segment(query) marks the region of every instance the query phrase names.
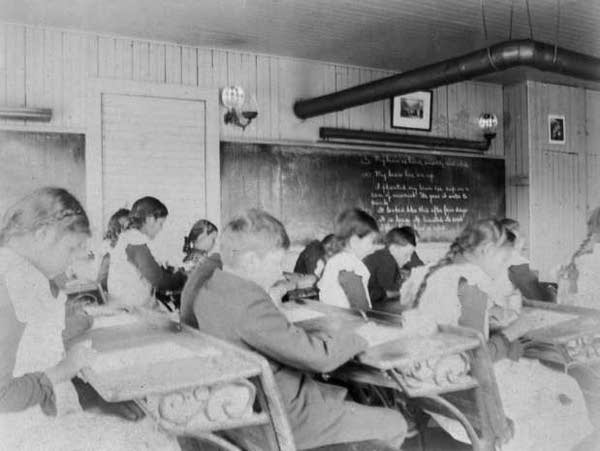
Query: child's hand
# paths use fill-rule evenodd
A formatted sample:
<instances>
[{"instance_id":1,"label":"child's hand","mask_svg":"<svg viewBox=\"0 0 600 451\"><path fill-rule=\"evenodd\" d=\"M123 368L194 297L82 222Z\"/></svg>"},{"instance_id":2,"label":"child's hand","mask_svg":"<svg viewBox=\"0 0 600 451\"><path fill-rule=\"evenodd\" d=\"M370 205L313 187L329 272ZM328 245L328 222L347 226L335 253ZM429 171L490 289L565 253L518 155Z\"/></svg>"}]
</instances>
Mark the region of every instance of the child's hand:
<instances>
[{"instance_id":1,"label":"child's hand","mask_svg":"<svg viewBox=\"0 0 600 451\"><path fill-rule=\"evenodd\" d=\"M91 341L88 340L83 342L77 343L68 350L64 359L63 360L67 369L75 375L82 369L93 365L97 357L97 353L91 346Z\"/></svg>"},{"instance_id":2,"label":"child's hand","mask_svg":"<svg viewBox=\"0 0 600 451\"><path fill-rule=\"evenodd\" d=\"M91 347L91 341L85 341L74 345L66 352L66 356L55 366L45 371L46 375L54 385L73 378L84 368L91 366L94 362L98 353Z\"/></svg>"},{"instance_id":3,"label":"child's hand","mask_svg":"<svg viewBox=\"0 0 600 451\"><path fill-rule=\"evenodd\" d=\"M281 304L283 296L289 291L295 289L295 284L287 281L276 282L270 289L269 287L268 293L271 298L276 305Z\"/></svg>"}]
</instances>

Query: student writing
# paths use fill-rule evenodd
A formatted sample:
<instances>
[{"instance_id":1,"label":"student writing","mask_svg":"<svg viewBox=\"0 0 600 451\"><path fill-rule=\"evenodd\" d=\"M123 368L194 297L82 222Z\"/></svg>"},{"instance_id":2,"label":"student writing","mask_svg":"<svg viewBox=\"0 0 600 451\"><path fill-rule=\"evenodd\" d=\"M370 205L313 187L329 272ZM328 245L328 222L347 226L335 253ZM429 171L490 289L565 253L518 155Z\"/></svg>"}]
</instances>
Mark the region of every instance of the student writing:
<instances>
[{"instance_id":1,"label":"student writing","mask_svg":"<svg viewBox=\"0 0 600 451\"><path fill-rule=\"evenodd\" d=\"M100 262L98 270L97 281L106 292L108 289L108 276L110 264L110 254L116 245L119 237L122 232L128 228L130 211L124 208L116 211L111 217L108 222L107 228L99 255L98 257Z\"/></svg>"},{"instance_id":2,"label":"student writing","mask_svg":"<svg viewBox=\"0 0 600 451\"><path fill-rule=\"evenodd\" d=\"M168 214L167 207L155 197L143 197L135 202L132 207L129 218L129 228L119 236L117 244L111 254L111 261L108 278L108 288L110 303L123 306L157 308L158 304L153 295L153 289L168 290L178 290L182 288L185 282L185 275L179 272L173 273L160 266L155 259L148 245L161 231Z\"/></svg>"},{"instance_id":3,"label":"student writing","mask_svg":"<svg viewBox=\"0 0 600 451\"><path fill-rule=\"evenodd\" d=\"M88 218L80 203L66 190L58 188L41 188L11 206L4 216L0 230L0 356L0 450L18 450L73 451L84 449L94 451L107 450L177 450L179 445L174 440L158 432L149 421L135 423L111 416L82 411L79 397L71 380L80 370L93 362L94 352L84 345L77 345L65 350L62 339L62 332L65 327L65 295L60 293L55 299L50 290L49 280L64 271L83 250L90 233Z\"/></svg>"},{"instance_id":4,"label":"student writing","mask_svg":"<svg viewBox=\"0 0 600 451\"><path fill-rule=\"evenodd\" d=\"M401 289L402 298L408 300L414 309L404 314L406 322L434 321L438 324L456 325L469 319L470 325L487 335L487 309L493 296L493 279L505 274L513 249L506 228L497 220L482 220L468 227L453 242L447 254L439 261L414 272ZM501 446L503 450L525 451L570 449L592 431L582 395L575 381L567 375L543 366L536 360L519 358L522 349L518 341L510 343L502 334L491 335L488 345L495 361L494 370L503 406L506 414L514 423L514 437ZM435 419L458 439L467 440L464 431L457 423L435 414ZM482 312L479 325L475 324L473 316L469 310Z\"/></svg>"},{"instance_id":5,"label":"student writing","mask_svg":"<svg viewBox=\"0 0 600 451\"><path fill-rule=\"evenodd\" d=\"M196 295L205 282L209 279L217 268L222 269L223 265L221 260L221 256L217 253L209 254L214 247L218 232L217 226L208 221L203 219L196 222L185 239L183 249L186 256L184 259L184 265L188 274L188 278L181 294L180 311L180 317L181 321L193 327L197 327L197 323L193 311L193 302Z\"/></svg>"},{"instance_id":6,"label":"student writing","mask_svg":"<svg viewBox=\"0 0 600 451\"><path fill-rule=\"evenodd\" d=\"M401 281L401 276L400 269L409 262L414 253L415 246L409 242L399 228L394 228L387 233L385 238L386 246L366 256L363 261L370 272L370 277L368 285L369 293L371 300L374 305L390 300L398 300Z\"/></svg>"},{"instance_id":7,"label":"student writing","mask_svg":"<svg viewBox=\"0 0 600 451\"><path fill-rule=\"evenodd\" d=\"M399 413L389 409L364 406L345 400L346 390L336 386L317 382L311 374L331 371L368 347L368 342L360 335L362 330L324 333L309 333L288 322L266 292L281 276L281 262L290 241L282 224L267 213L257 210L251 210L229 221L222 234L220 246L225 270L217 269L195 296L193 309L199 329L240 346L261 353L269 360L291 425L297 449L307 449L330 444L371 440L383 442L398 447L403 442L407 424ZM258 444L253 449L264 449Z\"/></svg>"},{"instance_id":8,"label":"student writing","mask_svg":"<svg viewBox=\"0 0 600 451\"><path fill-rule=\"evenodd\" d=\"M370 274L362 259L374 251L377 246L375 242L378 238L378 226L374 218L364 211L359 209L352 209L342 212L337 220L335 236L341 246L341 250L327 261L323 274L318 284L321 302L347 308L352 307L364 310L372 308L368 288Z\"/></svg>"}]
</instances>

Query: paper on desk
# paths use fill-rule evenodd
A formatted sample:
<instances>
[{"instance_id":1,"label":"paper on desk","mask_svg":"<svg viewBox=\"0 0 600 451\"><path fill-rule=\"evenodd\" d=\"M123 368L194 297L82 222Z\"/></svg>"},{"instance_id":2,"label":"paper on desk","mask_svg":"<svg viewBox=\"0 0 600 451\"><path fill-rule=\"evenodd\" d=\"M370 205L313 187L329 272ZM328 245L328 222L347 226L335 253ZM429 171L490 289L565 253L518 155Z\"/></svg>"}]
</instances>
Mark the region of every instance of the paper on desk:
<instances>
[{"instance_id":1,"label":"paper on desk","mask_svg":"<svg viewBox=\"0 0 600 451\"><path fill-rule=\"evenodd\" d=\"M402 329L403 328L395 327L385 326L370 322L363 325L356 329L356 333L365 339L369 343L369 347L373 347L384 343L407 337L408 335L407 331Z\"/></svg>"},{"instance_id":2,"label":"paper on desk","mask_svg":"<svg viewBox=\"0 0 600 451\"><path fill-rule=\"evenodd\" d=\"M184 359L203 358L207 358L220 355L221 351L213 347L208 347L197 350L192 350L170 341L165 342L120 350L99 353L92 367L93 372L100 373L123 370L132 367L147 366L155 364L169 362Z\"/></svg>"},{"instance_id":3,"label":"paper on desk","mask_svg":"<svg viewBox=\"0 0 600 451\"><path fill-rule=\"evenodd\" d=\"M139 320L136 316L126 313L120 313L115 315L105 316L100 316L94 317L93 322L92 329L96 329L103 328L126 325L137 323Z\"/></svg>"},{"instance_id":4,"label":"paper on desk","mask_svg":"<svg viewBox=\"0 0 600 451\"><path fill-rule=\"evenodd\" d=\"M501 331L510 341L515 340L520 337L524 336L527 332L542 328L549 327L559 323L568 321L576 318L579 316L561 312L557 312L540 309L534 309L536 310L524 311L522 312L517 320Z\"/></svg>"},{"instance_id":5,"label":"paper on desk","mask_svg":"<svg viewBox=\"0 0 600 451\"><path fill-rule=\"evenodd\" d=\"M320 312L310 309L303 307L296 307L292 309L284 309L283 312L289 322L294 323L316 318L324 316L324 314Z\"/></svg>"}]
</instances>

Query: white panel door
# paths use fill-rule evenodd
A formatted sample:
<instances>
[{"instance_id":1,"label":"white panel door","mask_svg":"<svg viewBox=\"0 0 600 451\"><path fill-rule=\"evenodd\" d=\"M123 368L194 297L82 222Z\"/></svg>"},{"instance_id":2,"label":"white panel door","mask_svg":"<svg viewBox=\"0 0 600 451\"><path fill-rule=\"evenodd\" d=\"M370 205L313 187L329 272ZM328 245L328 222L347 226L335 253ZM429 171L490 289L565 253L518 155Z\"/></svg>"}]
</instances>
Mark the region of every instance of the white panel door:
<instances>
[{"instance_id":1,"label":"white panel door","mask_svg":"<svg viewBox=\"0 0 600 451\"><path fill-rule=\"evenodd\" d=\"M537 218L531 229L532 250L531 255L533 267L540 271L541 280L551 280L555 269L558 265L567 263L572 253L577 247L585 232L585 193L581 190L579 181L580 167L579 156L574 153L562 152L544 149L541 153L541 169L531 192L531 217Z\"/></svg>"},{"instance_id":2,"label":"white panel door","mask_svg":"<svg viewBox=\"0 0 600 451\"><path fill-rule=\"evenodd\" d=\"M96 174L100 168L100 177L92 178L88 187L88 206L96 230L104 230L109 217L119 208L130 207L136 199L145 196L155 196L167 206L169 213L164 229L151 246L160 259L175 264L181 260L183 239L196 219L206 218L218 224L220 202L218 133L216 92L183 87L135 83L119 83L98 81L90 104L91 122L88 127L94 157L87 168Z\"/></svg>"}]
</instances>

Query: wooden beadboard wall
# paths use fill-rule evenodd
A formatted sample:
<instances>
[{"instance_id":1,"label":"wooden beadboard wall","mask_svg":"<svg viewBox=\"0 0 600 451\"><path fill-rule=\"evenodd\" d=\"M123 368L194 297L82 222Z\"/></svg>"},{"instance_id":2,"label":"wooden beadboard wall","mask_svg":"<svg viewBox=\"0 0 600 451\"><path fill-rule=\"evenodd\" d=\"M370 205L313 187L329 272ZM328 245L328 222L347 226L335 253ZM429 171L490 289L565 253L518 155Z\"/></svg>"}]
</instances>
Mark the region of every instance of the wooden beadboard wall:
<instances>
[{"instance_id":1,"label":"wooden beadboard wall","mask_svg":"<svg viewBox=\"0 0 600 451\"><path fill-rule=\"evenodd\" d=\"M221 125L220 137L224 140L317 141L318 129L322 125L402 132L390 127L390 101L383 101L303 121L293 115L292 106L295 99L315 96L390 75L387 71L266 55L188 46L14 24L0 24L0 105L13 106L51 107L54 116L49 124L2 121L0 128L85 132L85 114L86 80L90 77L191 85L220 88L227 85L240 84L256 98L260 117L244 132L236 127ZM476 139L481 138L476 119L483 112L494 112L502 120L502 86L494 84L466 82L434 89L432 135ZM488 154L500 157L504 154L503 134L501 129Z\"/></svg>"},{"instance_id":2,"label":"wooden beadboard wall","mask_svg":"<svg viewBox=\"0 0 600 451\"><path fill-rule=\"evenodd\" d=\"M540 271L541 277L546 280L553 279L555 267L567 261L586 233L585 223L590 210L600 205L600 92L578 88L530 81L504 88L506 164L507 172L507 215L519 219L528 241L532 266ZM548 114L565 115L566 144L550 144L548 136Z\"/></svg>"}]
</instances>

